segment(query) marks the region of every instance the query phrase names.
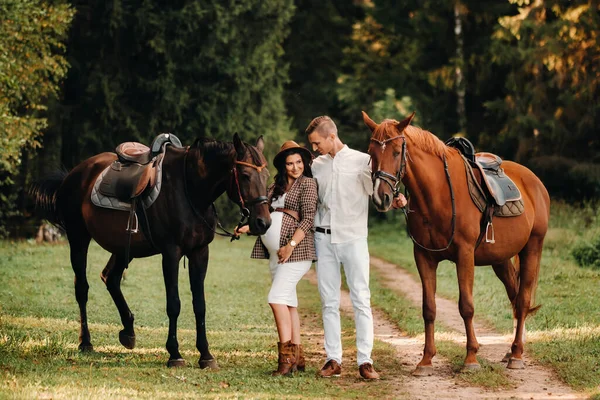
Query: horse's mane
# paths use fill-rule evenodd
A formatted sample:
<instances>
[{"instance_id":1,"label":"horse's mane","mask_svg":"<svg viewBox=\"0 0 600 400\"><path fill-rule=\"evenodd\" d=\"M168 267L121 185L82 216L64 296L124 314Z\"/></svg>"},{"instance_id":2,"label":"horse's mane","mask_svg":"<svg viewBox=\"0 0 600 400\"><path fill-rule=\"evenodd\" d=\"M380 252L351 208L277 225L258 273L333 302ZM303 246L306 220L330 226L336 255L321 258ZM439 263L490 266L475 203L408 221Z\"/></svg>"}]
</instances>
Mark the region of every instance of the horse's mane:
<instances>
[{"instance_id":1,"label":"horse's mane","mask_svg":"<svg viewBox=\"0 0 600 400\"><path fill-rule=\"evenodd\" d=\"M200 148L204 160L212 160L220 158L226 158L232 156L235 151L234 145L230 142L225 142L210 138L197 139L196 147ZM249 151L253 162L256 165L261 165L262 163L261 157L257 149L253 146L244 143L245 148Z\"/></svg>"},{"instance_id":2,"label":"horse's mane","mask_svg":"<svg viewBox=\"0 0 600 400\"><path fill-rule=\"evenodd\" d=\"M442 157L449 154L451 148L447 146L438 138L434 134L430 132L408 124L404 131L405 135L410 139L411 144L423 151L429 153ZM398 135L399 133L396 126L399 122L392 119L386 119L380 123L374 133L373 138L381 141Z\"/></svg>"}]
</instances>

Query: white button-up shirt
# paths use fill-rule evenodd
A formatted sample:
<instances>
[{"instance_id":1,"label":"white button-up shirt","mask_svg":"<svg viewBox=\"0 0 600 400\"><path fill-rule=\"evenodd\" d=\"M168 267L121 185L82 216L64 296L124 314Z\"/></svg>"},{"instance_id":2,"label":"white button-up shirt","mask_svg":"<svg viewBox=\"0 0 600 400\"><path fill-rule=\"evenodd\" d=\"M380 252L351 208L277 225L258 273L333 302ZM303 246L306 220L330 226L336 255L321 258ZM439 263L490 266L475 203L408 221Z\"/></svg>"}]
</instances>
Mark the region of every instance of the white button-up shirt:
<instances>
[{"instance_id":1,"label":"white button-up shirt","mask_svg":"<svg viewBox=\"0 0 600 400\"><path fill-rule=\"evenodd\" d=\"M331 228L331 243L344 243L360 238L366 238L368 233L368 211L369 197L373 192L373 185L371 177L370 159L369 155L349 148L345 145L333 158L328 154L317 157L313 162L312 167L313 177L317 180L319 201L315 218L314 227Z\"/></svg>"}]
</instances>

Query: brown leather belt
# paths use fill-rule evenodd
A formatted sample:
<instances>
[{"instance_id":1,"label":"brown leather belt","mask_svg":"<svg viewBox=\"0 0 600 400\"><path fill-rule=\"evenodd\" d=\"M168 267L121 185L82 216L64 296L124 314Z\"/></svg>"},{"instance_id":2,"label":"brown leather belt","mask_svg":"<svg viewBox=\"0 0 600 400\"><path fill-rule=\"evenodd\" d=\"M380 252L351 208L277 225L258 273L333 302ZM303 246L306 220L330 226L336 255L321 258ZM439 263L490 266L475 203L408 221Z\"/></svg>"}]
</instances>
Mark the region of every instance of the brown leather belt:
<instances>
[{"instance_id":1,"label":"brown leather belt","mask_svg":"<svg viewBox=\"0 0 600 400\"><path fill-rule=\"evenodd\" d=\"M283 208L275 208L274 211L282 212L290 216L296 220L297 221L299 221L299 214L297 211L289 209Z\"/></svg>"}]
</instances>

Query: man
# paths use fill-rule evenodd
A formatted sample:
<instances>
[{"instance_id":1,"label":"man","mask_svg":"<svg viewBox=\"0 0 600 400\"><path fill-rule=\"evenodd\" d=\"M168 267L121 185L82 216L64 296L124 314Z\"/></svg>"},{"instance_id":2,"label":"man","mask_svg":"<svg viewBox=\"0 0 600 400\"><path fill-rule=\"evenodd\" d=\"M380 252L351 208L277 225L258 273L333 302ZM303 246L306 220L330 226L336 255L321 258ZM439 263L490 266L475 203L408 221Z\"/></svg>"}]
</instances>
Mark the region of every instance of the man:
<instances>
[{"instance_id":1,"label":"man","mask_svg":"<svg viewBox=\"0 0 600 400\"><path fill-rule=\"evenodd\" d=\"M327 116L321 116L312 120L306 130L311 148L321 154L313 162L312 167L313 177L317 180L319 200L314 222L315 230L315 246L318 260L317 267L318 288L321 298L325 341L324 345L327 357L326 362L318 374L322 377L340 376L342 360L341 327L340 320L341 270L339 264L343 265L354 310L356 333L357 359L360 375L366 379L379 379L379 374L374 370L371 355L373 344L373 320L370 303L369 274L369 257L367 241L367 225L369 197L373 192L369 155L349 148L341 142L334 122Z\"/></svg>"}]
</instances>

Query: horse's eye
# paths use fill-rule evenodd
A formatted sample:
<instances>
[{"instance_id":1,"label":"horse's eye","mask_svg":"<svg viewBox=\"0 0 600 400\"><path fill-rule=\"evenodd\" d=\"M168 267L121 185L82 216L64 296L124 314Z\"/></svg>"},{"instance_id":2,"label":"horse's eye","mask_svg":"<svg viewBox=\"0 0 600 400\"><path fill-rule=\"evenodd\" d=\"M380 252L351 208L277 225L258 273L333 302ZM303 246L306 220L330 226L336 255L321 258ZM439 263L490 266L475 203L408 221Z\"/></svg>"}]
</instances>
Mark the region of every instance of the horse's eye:
<instances>
[{"instance_id":1,"label":"horse's eye","mask_svg":"<svg viewBox=\"0 0 600 400\"><path fill-rule=\"evenodd\" d=\"M397 151L394 151L393 153L393 157L396 158L401 154Z\"/></svg>"}]
</instances>

